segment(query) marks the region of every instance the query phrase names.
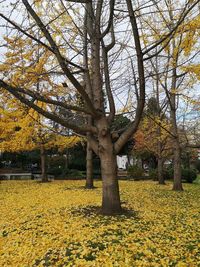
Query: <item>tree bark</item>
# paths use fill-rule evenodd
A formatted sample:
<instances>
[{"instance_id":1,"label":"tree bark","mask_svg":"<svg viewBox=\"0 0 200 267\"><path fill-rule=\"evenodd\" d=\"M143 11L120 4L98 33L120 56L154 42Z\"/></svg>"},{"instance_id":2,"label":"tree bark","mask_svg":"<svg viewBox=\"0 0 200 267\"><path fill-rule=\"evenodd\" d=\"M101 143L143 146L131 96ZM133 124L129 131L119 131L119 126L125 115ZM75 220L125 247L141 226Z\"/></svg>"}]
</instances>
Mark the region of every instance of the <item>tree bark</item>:
<instances>
[{"instance_id":1,"label":"tree bark","mask_svg":"<svg viewBox=\"0 0 200 267\"><path fill-rule=\"evenodd\" d=\"M173 190L177 191L181 191L183 190L181 178L181 150L179 138L178 133L178 129L176 119L176 109L174 108L175 106L175 96L173 93L171 96L172 101L171 102L172 107L171 110L171 114L172 130L174 138L173 137L174 141L174 179Z\"/></svg>"},{"instance_id":2,"label":"tree bark","mask_svg":"<svg viewBox=\"0 0 200 267\"><path fill-rule=\"evenodd\" d=\"M172 129L174 144L174 179L173 190L177 191L181 191L183 190L181 178L181 149L180 145L178 129L176 115L177 106L176 103L176 94L172 92L170 95L170 109L171 107L170 113L171 119ZM174 69L172 73L173 73L172 78L172 83L171 88L174 89L176 88L176 82L177 78L176 69ZM173 47L175 50L175 43L173 43ZM176 58L176 62L177 64L177 60Z\"/></svg>"},{"instance_id":3,"label":"tree bark","mask_svg":"<svg viewBox=\"0 0 200 267\"><path fill-rule=\"evenodd\" d=\"M101 166L102 182L103 188L102 209L102 213L105 214L110 215L115 214L119 214L122 212L120 200L119 189L118 181L117 176L117 165L116 156L112 152L107 150L103 154L101 158Z\"/></svg>"},{"instance_id":4,"label":"tree bark","mask_svg":"<svg viewBox=\"0 0 200 267\"><path fill-rule=\"evenodd\" d=\"M181 151L179 142L178 138L174 140L174 146L175 144L174 151L174 179L173 190L178 191L183 191L183 189L181 179Z\"/></svg>"},{"instance_id":5,"label":"tree bark","mask_svg":"<svg viewBox=\"0 0 200 267\"><path fill-rule=\"evenodd\" d=\"M161 138L162 134L161 133L161 129L160 125L158 125L157 130L158 142L157 146L158 152L157 163L158 163L157 167L158 175L158 184L164 185L165 183L163 173L163 164L162 149L162 145ZM156 55L156 66L153 68L156 68L156 99L157 103L156 112L157 115L161 122L162 118L162 113L160 105L160 98L159 81L159 71L158 58ZM156 50L157 52L157 49Z\"/></svg>"},{"instance_id":6,"label":"tree bark","mask_svg":"<svg viewBox=\"0 0 200 267\"><path fill-rule=\"evenodd\" d=\"M93 179L93 152L91 148L90 149L89 141L87 141L87 147L86 164L86 183L85 187L88 189L92 189L94 188Z\"/></svg>"},{"instance_id":7,"label":"tree bark","mask_svg":"<svg viewBox=\"0 0 200 267\"><path fill-rule=\"evenodd\" d=\"M43 145L42 144L40 148L41 162L41 169L42 175L41 173L42 182L48 182L48 179L46 169L46 153L45 149Z\"/></svg>"},{"instance_id":8,"label":"tree bark","mask_svg":"<svg viewBox=\"0 0 200 267\"><path fill-rule=\"evenodd\" d=\"M107 119L103 116L98 122L97 126L99 130L99 134L98 138L99 142L99 155L101 163L101 170L103 191L102 202L102 213L105 214L110 215L119 214L122 212L120 200L119 187L117 175L117 159L116 154L114 150L114 146L112 142L111 135L108 125Z\"/></svg>"},{"instance_id":9,"label":"tree bark","mask_svg":"<svg viewBox=\"0 0 200 267\"><path fill-rule=\"evenodd\" d=\"M163 173L163 159L159 157L158 158L158 182L159 184L163 184L164 186L165 183Z\"/></svg>"}]
</instances>

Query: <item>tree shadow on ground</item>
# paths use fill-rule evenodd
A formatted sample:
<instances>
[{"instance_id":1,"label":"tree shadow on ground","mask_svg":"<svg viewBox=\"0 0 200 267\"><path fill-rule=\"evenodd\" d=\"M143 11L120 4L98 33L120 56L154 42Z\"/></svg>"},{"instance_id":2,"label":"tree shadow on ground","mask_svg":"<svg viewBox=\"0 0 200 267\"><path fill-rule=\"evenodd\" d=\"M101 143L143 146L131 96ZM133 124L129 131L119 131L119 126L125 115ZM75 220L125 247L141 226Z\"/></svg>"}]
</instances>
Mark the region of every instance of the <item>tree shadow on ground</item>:
<instances>
[{"instance_id":1,"label":"tree shadow on ground","mask_svg":"<svg viewBox=\"0 0 200 267\"><path fill-rule=\"evenodd\" d=\"M120 221L132 218L133 219L139 219L139 216L138 211L131 210L126 208L127 207L122 208L122 211L118 214L111 215L103 214L101 207L89 205L90 206L78 207L71 209L71 213L76 216L89 217L99 217L99 219L108 217L109 218L111 217L116 218ZM126 202L122 202L123 205Z\"/></svg>"}]
</instances>

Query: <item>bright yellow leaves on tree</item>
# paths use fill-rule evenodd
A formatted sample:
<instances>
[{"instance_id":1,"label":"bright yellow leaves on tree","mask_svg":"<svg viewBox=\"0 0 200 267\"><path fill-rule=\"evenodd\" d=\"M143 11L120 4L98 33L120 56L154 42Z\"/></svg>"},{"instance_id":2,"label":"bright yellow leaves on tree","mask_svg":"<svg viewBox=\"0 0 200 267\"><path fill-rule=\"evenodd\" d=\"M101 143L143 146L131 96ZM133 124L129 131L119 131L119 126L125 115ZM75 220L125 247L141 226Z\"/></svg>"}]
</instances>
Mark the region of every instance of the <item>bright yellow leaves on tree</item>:
<instances>
[{"instance_id":1,"label":"bright yellow leaves on tree","mask_svg":"<svg viewBox=\"0 0 200 267\"><path fill-rule=\"evenodd\" d=\"M51 81L46 73L47 73L47 63L49 63L49 59L50 53L42 48L41 50L39 46L35 46L30 40L14 37L13 39L9 38L4 38L7 42L7 46L8 51L6 54L6 59L4 63L0 65L0 69L3 73L5 78L10 80L14 86L23 87L29 89L34 86L37 86L38 81L42 78L42 81L51 84Z\"/></svg>"},{"instance_id":2,"label":"bright yellow leaves on tree","mask_svg":"<svg viewBox=\"0 0 200 267\"><path fill-rule=\"evenodd\" d=\"M20 151L26 151L30 150L37 149L42 145L47 149L54 148L58 148L59 150L63 150L66 148L72 147L76 144L81 141L81 138L74 136L62 136L56 133L51 131L45 124L45 119L35 111L31 109L24 108L24 106L17 101L12 98L12 101L8 101L6 105L0 107L1 118L0 123L0 150L13 152Z\"/></svg>"},{"instance_id":3,"label":"bright yellow leaves on tree","mask_svg":"<svg viewBox=\"0 0 200 267\"><path fill-rule=\"evenodd\" d=\"M192 64L192 65L185 67L184 70L190 73L196 74L195 75L199 81L200 79L200 64Z\"/></svg>"},{"instance_id":4,"label":"bright yellow leaves on tree","mask_svg":"<svg viewBox=\"0 0 200 267\"><path fill-rule=\"evenodd\" d=\"M54 147L56 147L61 150L67 147L71 147L81 140L79 137L60 136L54 133L47 128L45 119L32 109L26 107L18 101L13 98L5 92L1 92L1 96L0 111L1 115L0 128L0 139L1 137L0 148L1 151L19 151L36 149L42 144L47 149ZM31 92L34 91L46 97L51 96L56 97L61 91L63 95L69 90L60 85L56 86L48 73L51 58L49 52L40 46L36 45L30 40L15 37L11 38L4 38L8 46L8 50L6 54L5 63L0 65L3 76L10 80L8 81L18 87L23 87ZM38 106L47 109L46 104L37 101Z\"/></svg>"}]
</instances>

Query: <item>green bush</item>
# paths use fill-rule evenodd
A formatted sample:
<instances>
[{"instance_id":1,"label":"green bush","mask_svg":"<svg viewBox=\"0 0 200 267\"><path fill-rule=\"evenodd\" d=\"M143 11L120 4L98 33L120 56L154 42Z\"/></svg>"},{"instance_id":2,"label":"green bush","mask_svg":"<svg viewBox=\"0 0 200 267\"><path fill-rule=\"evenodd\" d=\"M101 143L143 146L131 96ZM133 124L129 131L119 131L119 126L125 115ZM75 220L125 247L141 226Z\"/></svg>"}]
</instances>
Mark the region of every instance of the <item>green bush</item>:
<instances>
[{"instance_id":1,"label":"green bush","mask_svg":"<svg viewBox=\"0 0 200 267\"><path fill-rule=\"evenodd\" d=\"M132 178L141 178L139 177L143 176L144 172L144 170L136 165L132 165L134 166L129 166L127 170L128 175Z\"/></svg>"},{"instance_id":2,"label":"green bush","mask_svg":"<svg viewBox=\"0 0 200 267\"><path fill-rule=\"evenodd\" d=\"M48 172L49 174L57 176L61 175L63 172L63 168L58 166L56 166L58 167L54 166L50 168L49 167Z\"/></svg>"},{"instance_id":3,"label":"green bush","mask_svg":"<svg viewBox=\"0 0 200 267\"><path fill-rule=\"evenodd\" d=\"M197 174L196 169L182 169L181 173L182 177L182 180L184 180L189 183L191 183L197 178Z\"/></svg>"},{"instance_id":4,"label":"green bush","mask_svg":"<svg viewBox=\"0 0 200 267\"><path fill-rule=\"evenodd\" d=\"M68 173L70 176L81 176L82 175L82 171L75 169L70 169Z\"/></svg>"},{"instance_id":5,"label":"green bush","mask_svg":"<svg viewBox=\"0 0 200 267\"><path fill-rule=\"evenodd\" d=\"M81 158L76 157L78 158L74 159L73 157L73 159L69 164L69 169L74 169L82 171L85 171L86 169L86 160Z\"/></svg>"},{"instance_id":6,"label":"green bush","mask_svg":"<svg viewBox=\"0 0 200 267\"><path fill-rule=\"evenodd\" d=\"M197 173L195 169L190 169L182 168L181 172L182 180L188 182L188 183L192 183L197 177ZM172 179L173 179L173 168L169 168L164 171L164 178L165 180Z\"/></svg>"},{"instance_id":7,"label":"green bush","mask_svg":"<svg viewBox=\"0 0 200 267\"><path fill-rule=\"evenodd\" d=\"M55 179L65 179L63 180L72 179L82 179L86 177L86 172L84 171L82 171L74 169L68 169L56 168L52 168L47 172L50 174L51 174L55 176Z\"/></svg>"},{"instance_id":8,"label":"green bush","mask_svg":"<svg viewBox=\"0 0 200 267\"><path fill-rule=\"evenodd\" d=\"M197 169L199 173L200 171L200 160L198 160L200 159L196 160L195 164L194 164L196 169Z\"/></svg>"},{"instance_id":9,"label":"green bush","mask_svg":"<svg viewBox=\"0 0 200 267\"><path fill-rule=\"evenodd\" d=\"M165 169L163 172L164 180L174 179L173 178L173 168L170 167L170 168Z\"/></svg>"},{"instance_id":10,"label":"green bush","mask_svg":"<svg viewBox=\"0 0 200 267\"><path fill-rule=\"evenodd\" d=\"M156 169L150 169L149 172L149 178L153 180L158 180L158 170Z\"/></svg>"}]
</instances>

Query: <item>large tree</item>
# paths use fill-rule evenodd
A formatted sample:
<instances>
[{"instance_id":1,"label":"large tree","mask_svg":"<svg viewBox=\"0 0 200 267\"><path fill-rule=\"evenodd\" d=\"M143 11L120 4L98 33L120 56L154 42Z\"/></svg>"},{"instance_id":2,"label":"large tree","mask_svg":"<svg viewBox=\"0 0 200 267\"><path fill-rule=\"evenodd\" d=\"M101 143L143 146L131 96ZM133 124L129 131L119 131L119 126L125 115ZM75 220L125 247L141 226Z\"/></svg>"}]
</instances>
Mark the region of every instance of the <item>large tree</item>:
<instances>
[{"instance_id":1,"label":"large tree","mask_svg":"<svg viewBox=\"0 0 200 267\"><path fill-rule=\"evenodd\" d=\"M104 0L98 1L83 0L69 1L13 1L15 9L0 14L2 20L6 22L7 29L12 29L5 34L14 35L16 40L20 36L31 39L34 43L42 47L41 54L48 52L48 72L57 74L56 78L46 92L29 87L26 83L21 87L16 83L10 83L12 72L4 73L0 82L0 87L13 95L26 105L34 109L44 116L78 133L86 136L93 151L99 156L101 164L101 172L103 185L102 212L106 214L113 214L121 212L121 207L117 177L117 171L116 156L137 129L143 110L145 102L145 84L144 61L148 59L149 55L154 56L156 47L162 48L161 44L172 36L190 11L197 5L198 1L186 1L180 6L182 13L174 19L173 27L169 29L163 29L163 34L156 41L152 40L147 48L143 47L138 21L139 17L154 12L155 1L142 2L140 5L127 0L122 3L112 0L108 1ZM127 76L131 62L134 62L135 80L138 86L136 92L137 99L132 122L118 133L111 130L110 126L116 116L116 106L120 104L127 93L127 84L131 84ZM82 97L83 105L77 105L73 97L78 93ZM29 66L34 66L34 58L30 62L26 62L21 67L25 73ZM66 111L65 116L60 116L56 108L51 107L63 107ZM45 103L51 108L45 109L37 104L36 100ZM17 11L18 21L14 20ZM69 19L73 26L69 27ZM135 90L135 86L131 86L131 90ZM116 105L116 97L119 101ZM59 86L63 84L63 89Z\"/></svg>"}]
</instances>

